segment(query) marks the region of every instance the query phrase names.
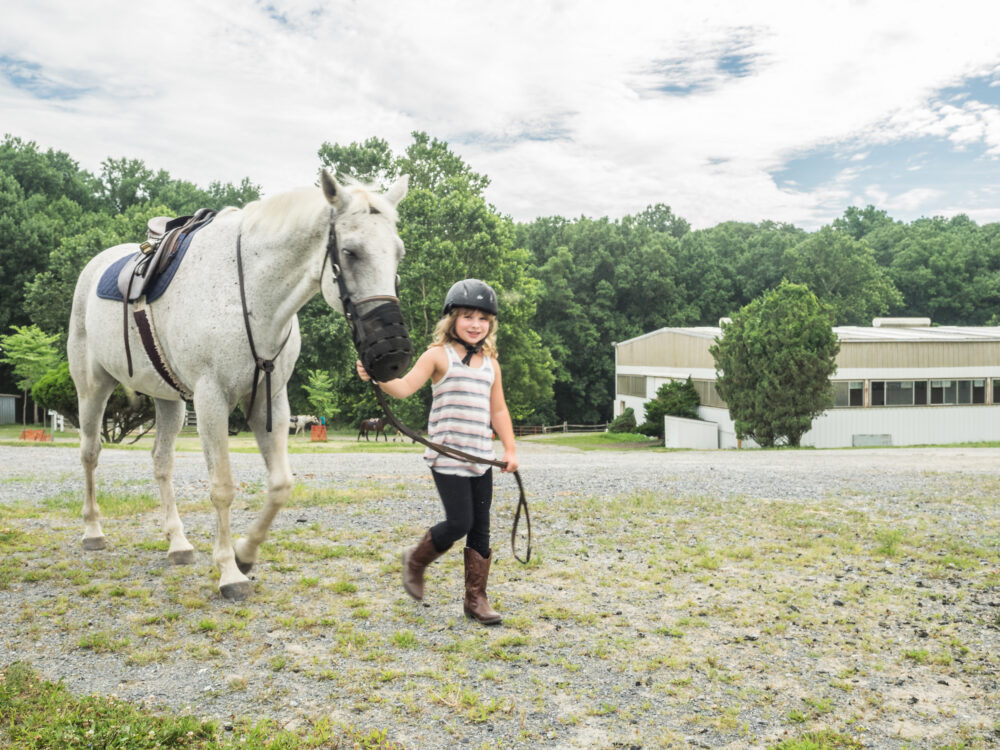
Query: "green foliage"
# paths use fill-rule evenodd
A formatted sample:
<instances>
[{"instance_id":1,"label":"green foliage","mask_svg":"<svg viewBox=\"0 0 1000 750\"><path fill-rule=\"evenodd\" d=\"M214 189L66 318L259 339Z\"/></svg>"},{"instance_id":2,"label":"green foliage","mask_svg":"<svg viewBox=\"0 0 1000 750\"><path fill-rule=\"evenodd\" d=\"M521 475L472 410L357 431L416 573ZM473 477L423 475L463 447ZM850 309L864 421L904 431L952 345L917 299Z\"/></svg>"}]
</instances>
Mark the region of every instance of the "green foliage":
<instances>
[{"instance_id":1,"label":"green foliage","mask_svg":"<svg viewBox=\"0 0 1000 750\"><path fill-rule=\"evenodd\" d=\"M18 389L29 390L50 370L59 362L59 355L56 345L59 335L47 335L35 325L13 327L14 333L0 337L0 362L11 365L15 375L19 378Z\"/></svg>"},{"instance_id":2,"label":"green foliage","mask_svg":"<svg viewBox=\"0 0 1000 750\"><path fill-rule=\"evenodd\" d=\"M70 375L68 362L64 361L41 377L31 390L32 399L46 409L55 410L75 427L79 427L78 399L75 387Z\"/></svg>"},{"instance_id":3,"label":"green foliage","mask_svg":"<svg viewBox=\"0 0 1000 750\"><path fill-rule=\"evenodd\" d=\"M322 162L342 174L384 185L402 173L411 176L408 196L400 205L399 231L407 252L399 268L401 307L417 355L428 345L448 288L458 279L472 277L483 279L497 290L500 306L498 342L506 397L513 419L522 421L543 409L552 400L553 361L542 339L531 329L541 285L528 274L528 253L517 246L512 222L487 204L482 194L489 179L474 172L443 142L416 131L413 142L402 155L394 155L385 142L375 138L346 146L326 143L318 151ZM372 392L354 373L355 354L345 325L333 321L335 315L327 309L309 311L310 320L303 325L303 358L309 357L311 366L329 370L339 395L341 417L351 423L379 412ZM416 426L425 424L430 401L429 387L393 407L403 421Z\"/></svg>"},{"instance_id":4,"label":"green foliage","mask_svg":"<svg viewBox=\"0 0 1000 750\"><path fill-rule=\"evenodd\" d=\"M656 398L644 404L647 423L650 427L644 434L656 435L662 439L664 430L664 416L673 416L694 419L698 418L697 409L700 404L700 398L690 378L684 381L675 380L665 383L658 388Z\"/></svg>"},{"instance_id":5,"label":"green foliage","mask_svg":"<svg viewBox=\"0 0 1000 750\"><path fill-rule=\"evenodd\" d=\"M628 407L617 417L609 424L608 431L614 433L626 433L633 432L637 425L634 408Z\"/></svg>"},{"instance_id":6,"label":"green foliage","mask_svg":"<svg viewBox=\"0 0 1000 750\"><path fill-rule=\"evenodd\" d=\"M137 441L152 425L155 415L155 405L148 396L130 391L119 384L112 393L105 410L105 418L102 428L102 437L105 442L119 443L134 432L133 442ZM73 383L67 362L62 362L43 376L32 390L32 397L47 409L54 409L75 426L79 426L78 404L77 393Z\"/></svg>"},{"instance_id":7,"label":"green foliage","mask_svg":"<svg viewBox=\"0 0 1000 750\"><path fill-rule=\"evenodd\" d=\"M336 396L333 387L333 380L329 373L320 369L308 370L308 383L303 387L307 393L312 413L319 417L331 418L335 412Z\"/></svg>"},{"instance_id":8,"label":"green foliage","mask_svg":"<svg viewBox=\"0 0 1000 750\"><path fill-rule=\"evenodd\" d=\"M833 404L833 394L829 379L836 369L835 359L840 348L827 312L807 286L783 281L778 287L752 302L734 315L731 323L722 325L722 336L710 349L716 364L718 393L727 403L739 438L751 438L764 448L786 441L790 445L798 445L802 436L810 427L813 419Z\"/></svg>"}]
</instances>

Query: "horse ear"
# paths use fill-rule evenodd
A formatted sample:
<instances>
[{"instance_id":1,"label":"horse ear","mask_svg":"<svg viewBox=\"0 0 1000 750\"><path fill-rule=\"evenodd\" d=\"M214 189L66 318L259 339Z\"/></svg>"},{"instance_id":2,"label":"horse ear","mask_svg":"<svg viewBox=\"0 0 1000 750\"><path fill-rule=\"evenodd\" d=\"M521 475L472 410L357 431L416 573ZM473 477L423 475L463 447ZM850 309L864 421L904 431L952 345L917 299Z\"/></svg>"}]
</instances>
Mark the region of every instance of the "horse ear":
<instances>
[{"instance_id":1,"label":"horse ear","mask_svg":"<svg viewBox=\"0 0 1000 750\"><path fill-rule=\"evenodd\" d=\"M408 191L408 175L403 175L382 195L391 205L396 206L406 195Z\"/></svg>"},{"instance_id":2,"label":"horse ear","mask_svg":"<svg viewBox=\"0 0 1000 750\"><path fill-rule=\"evenodd\" d=\"M342 211L349 201L349 195L339 183L331 172L324 168L321 172L321 185L325 196L329 203L335 207L338 211Z\"/></svg>"}]
</instances>

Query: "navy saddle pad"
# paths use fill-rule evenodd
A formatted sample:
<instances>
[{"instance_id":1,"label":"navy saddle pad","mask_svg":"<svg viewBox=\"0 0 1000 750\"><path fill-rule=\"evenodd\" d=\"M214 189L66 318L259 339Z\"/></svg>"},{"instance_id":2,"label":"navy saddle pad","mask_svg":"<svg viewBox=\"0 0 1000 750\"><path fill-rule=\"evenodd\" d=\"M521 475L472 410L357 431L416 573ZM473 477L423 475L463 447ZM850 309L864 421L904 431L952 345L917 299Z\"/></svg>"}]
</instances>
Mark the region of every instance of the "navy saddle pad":
<instances>
[{"instance_id":1,"label":"navy saddle pad","mask_svg":"<svg viewBox=\"0 0 1000 750\"><path fill-rule=\"evenodd\" d=\"M165 292L173 277L195 234L210 222L206 222L179 236L175 250L169 258L164 271L157 277L152 280L146 290L146 301L151 302L157 299ZM97 296L104 299L122 302L123 297L118 287L118 277L123 267L135 253L124 256L110 265L102 275L97 290Z\"/></svg>"}]
</instances>

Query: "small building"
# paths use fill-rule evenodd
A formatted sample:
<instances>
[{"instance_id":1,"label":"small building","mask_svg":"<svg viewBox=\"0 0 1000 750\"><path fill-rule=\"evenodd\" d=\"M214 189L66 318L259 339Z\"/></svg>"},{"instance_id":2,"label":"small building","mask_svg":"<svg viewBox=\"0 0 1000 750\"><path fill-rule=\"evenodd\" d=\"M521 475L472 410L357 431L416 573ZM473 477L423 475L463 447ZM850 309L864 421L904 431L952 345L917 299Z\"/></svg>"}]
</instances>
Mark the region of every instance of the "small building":
<instances>
[{"instance_id":1,"label":"small building","mask_svg":"<svg viewBox=\"0 0 1000 750\"><path fill-rule=\"evenodd\" d=\"M876 318L871 327L847 326L833 328L840 343L836 372L831 378L835 392L834 406L814 421L811 429L802 437L802 445L824 448L854 446L944 444L1000 440L1000 327L932 326L929 318ZM699 419L717 424L719 448L738 447L733 421L715 386L715 365L709 349L722 332L718 326L663 329L615 344L616 370L615 416L631 406L640 422L644 419L644 403L654 398L659 387L667 381L690 378L701 398ZM672 435L683 434L683 423L668 429L668 446Z\"/></svg>"},{"instance_id":2,"label":"small building","mask_svg":"<svg viewBox=\"0 0 1000 750\"><path fill-rule=\"evenodd\" d=\"M12 394L0 394L0 425L17 423L17 400L19 396Z\"/></svg>"}]
</instances>

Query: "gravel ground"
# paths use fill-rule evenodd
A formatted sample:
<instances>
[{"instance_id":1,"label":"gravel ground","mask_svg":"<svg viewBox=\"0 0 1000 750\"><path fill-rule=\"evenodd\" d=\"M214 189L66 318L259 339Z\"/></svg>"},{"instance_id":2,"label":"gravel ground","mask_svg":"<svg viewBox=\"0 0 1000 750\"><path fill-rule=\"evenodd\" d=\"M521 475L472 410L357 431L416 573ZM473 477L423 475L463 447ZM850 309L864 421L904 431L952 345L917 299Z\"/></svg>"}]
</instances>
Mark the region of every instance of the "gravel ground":
<instances>
[{"instance_id":1,"label":"gravel ground","mask_svg":"<svg viewBox=\"0 0 1000 750\"><path fill-rule=\"evenodd\" d=\"M509 477L499 481L494 518L495 559L490 598L506 617L502 627L484 629L461 617L461 566L455 549L429 571L426 602L412 603L398 587L398 552L439 516L439 503L419 455L414 452L293 454L296 494L277 519L254 574L255 595L241 604L219 598L211 565L212 515L201 454L180 453L175 464L175 487L189 539L200 553L195 566L168 566L155 502L139 513L104 519L108 550L85 554L79 546L82 479L75 448L0 447L0 552L0 666L20 659L79 693L109 694L155 709L191 712L238 727L240 717L269 718L296 729L327 716L359 730L385 730L386 739L406 747L766 747L809 731L832 730L872 748L985 747L1000 740L1000 507L1000 449L908 449L690 452L614 451L587 452L526 440L518 448L535 526L535 561L525 568L512 560L508 540L515 487ZM102 488L117 495L154 496L150 458L141 451L105 450L98 473ZM239 492L232 526L238 535L259 506L264 473L258 455L232 454Z\"/></svg>"}]
</instances>

